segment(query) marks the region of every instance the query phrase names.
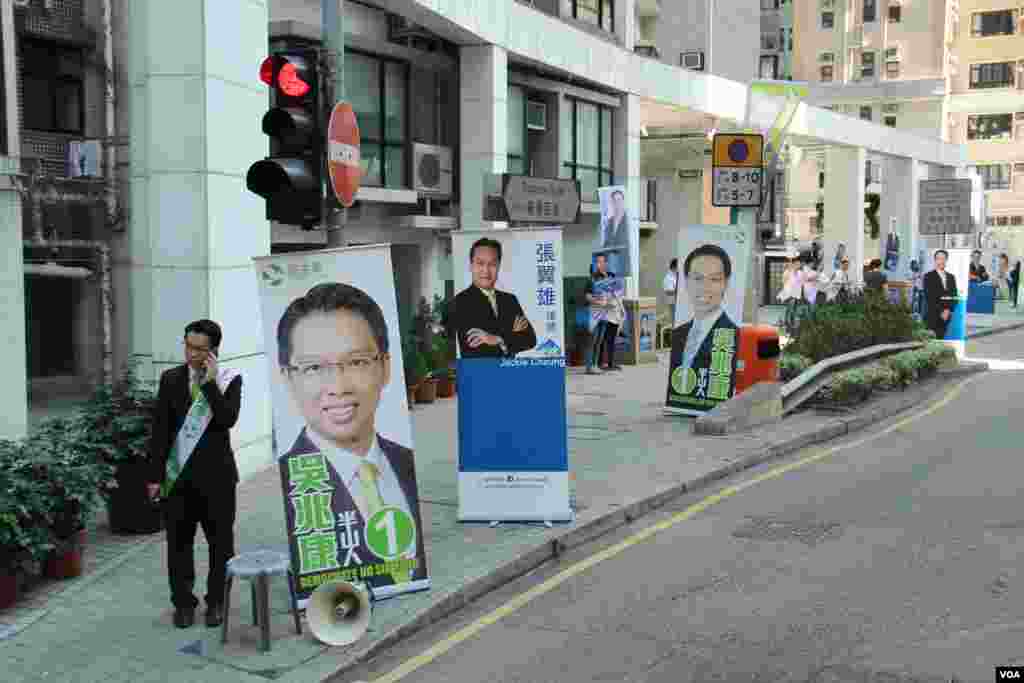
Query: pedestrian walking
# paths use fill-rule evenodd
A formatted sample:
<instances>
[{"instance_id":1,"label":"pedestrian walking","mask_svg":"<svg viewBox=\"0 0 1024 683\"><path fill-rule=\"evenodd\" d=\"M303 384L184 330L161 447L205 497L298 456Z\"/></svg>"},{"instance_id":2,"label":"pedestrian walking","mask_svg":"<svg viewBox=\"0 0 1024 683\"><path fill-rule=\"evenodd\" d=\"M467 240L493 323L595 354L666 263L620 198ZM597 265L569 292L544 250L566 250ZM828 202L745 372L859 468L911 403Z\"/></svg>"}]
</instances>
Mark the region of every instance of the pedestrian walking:
<instances>
[{"instance_id":1,"label":"pedestrian walking","mask_svg":"<svg viewBox=\"0 0 1024 683\"><path fill-rule=\"evenodd\" d=\"M678 258L673 258L670 262L668 271L663 280L662 290L665 296L667 309L666 314L666 319L670 321L673 328L675 323L675 310L678 282Z\"/></svg>"},{"instance_id":2,"label":"pedestrian walking","mask_svg":"<svg viewBox=\"0 0 1024 683\"><path fill-rule=\"evenodd\" d=\"M240 410L242 377L237 371L219 366L218 357L223 332L216 322L204 319L191 322L184 328L184 364L168 369L161 375L154 414L153 430L149 449L152 466L147 491L151 498L161 497L165 521L168 550L168 574L175 627L186 628L193 624L198 601L193 592L195 581L194 542L197 526L201 526L209 547L205 621L208 627L219 626L223 620L223 601L227 562L234 554L234 527L236 515L236 492L239 476L230 441L230 429L236 424Z\"/></svg>"}]
</instances>

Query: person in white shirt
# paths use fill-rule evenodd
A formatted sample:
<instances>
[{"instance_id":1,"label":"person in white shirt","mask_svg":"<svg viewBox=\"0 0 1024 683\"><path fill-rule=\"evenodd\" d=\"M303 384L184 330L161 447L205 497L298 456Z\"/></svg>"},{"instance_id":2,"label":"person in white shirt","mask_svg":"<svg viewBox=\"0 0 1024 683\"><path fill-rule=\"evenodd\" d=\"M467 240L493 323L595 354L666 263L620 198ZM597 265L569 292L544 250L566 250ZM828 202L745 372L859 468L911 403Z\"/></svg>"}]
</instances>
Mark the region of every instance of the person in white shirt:
<instances>
[{"instance_id":1,"label":"person in white shirt","mask_svg":"<svg viewBox=\"0 0 1024 683\"><path fill-rule=\"evenodd\" d=\"M676 299L678 283L678 258L673 258L670 262L668 271L663 280L663 290L667 304L667 318L674 327L675 315Z\"/></svg>"},{"instance_id":2,"label":"person in white shirt","mask_svg":"<svg viewBox=\"0 0 1024 683\"><path fill-rule=\"evenodd\" d=\"M331 520L351 519L359 530L383 511L398 509L407 527L414 524L415 534L406 547L400 548L397 557L420 560L404 580L416 580L427 576L412 450L382 437L377 431L376 416L383 391L392 378L387 325L379 305L365 292L347 284L328 282L313 287L306 295L292 302L280 320L277 328L278 360L286 386L305 424L291 448L281 457L292 486L305 470L324 463L315 456L324 456L331 485ZM334 564L345 566L375 564L394 558L375 557L364 538L353 559L339 541ZM289 527L310 522L299 518L307 513L296 504L288 506ZM378 573L370 578L374 588L400 580L389 574ZM293 501L304 492L293 492Z\"/></svg>"},{"instance_id":3,"label":"person in white shirt","mask_svg":"<svg viewBox=\"0 0 1024 683\"><path fill-rule=\"evenodd\" d=\"M828 301L834 301L838 300L841 303L847 300L851 293L852 284L850 279L849 270L849 258L843 257L840 264L840 269L834 272L831 280L828 284Z\"/></svg>"}]
</instances>

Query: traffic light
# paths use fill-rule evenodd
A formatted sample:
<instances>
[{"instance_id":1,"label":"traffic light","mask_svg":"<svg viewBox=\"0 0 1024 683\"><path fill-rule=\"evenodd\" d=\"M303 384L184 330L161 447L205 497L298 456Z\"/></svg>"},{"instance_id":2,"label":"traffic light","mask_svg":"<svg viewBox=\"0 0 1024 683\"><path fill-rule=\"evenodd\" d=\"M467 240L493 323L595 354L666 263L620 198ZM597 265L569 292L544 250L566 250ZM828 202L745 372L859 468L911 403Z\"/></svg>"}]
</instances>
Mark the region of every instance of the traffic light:
<instances>
[{"instance_id":1,"label":"traffic light","mask_svg":"<svg viewBox=\"0 0 1024 683\"><path fill-rule=\"evenodd\" d=\"M325 135L322 122L317 52L310 50L290 50L266 57L260 68L260 79L273 89L272 107L262 118L262 131L270 137L270 155L249 168L246 178L247 189L266 199L266 219L310 228L320 223L322 214L322 184L324 163Z\"/></svg>"}]
</instances>

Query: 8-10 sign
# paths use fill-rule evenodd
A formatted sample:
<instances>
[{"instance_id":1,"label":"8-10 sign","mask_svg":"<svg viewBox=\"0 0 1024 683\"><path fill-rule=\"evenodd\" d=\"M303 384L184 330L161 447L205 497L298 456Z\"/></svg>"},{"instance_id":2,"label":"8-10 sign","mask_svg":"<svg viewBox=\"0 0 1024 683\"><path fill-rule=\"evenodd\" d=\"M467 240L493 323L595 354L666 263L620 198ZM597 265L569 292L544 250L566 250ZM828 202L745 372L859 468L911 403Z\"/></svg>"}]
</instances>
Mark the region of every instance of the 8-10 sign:
<instances>
[{"instance_id":1,"label":"8-10 sign","mask_svg":"<svg viewBox=\"0 0 1024 683\"><path fill-rule=\"evenodd\" d=\"M758 134L715 134L713 143L712 206L726 207L757 207L761 206L763 183L763 136Z\"/></svg>"}]
</instances>

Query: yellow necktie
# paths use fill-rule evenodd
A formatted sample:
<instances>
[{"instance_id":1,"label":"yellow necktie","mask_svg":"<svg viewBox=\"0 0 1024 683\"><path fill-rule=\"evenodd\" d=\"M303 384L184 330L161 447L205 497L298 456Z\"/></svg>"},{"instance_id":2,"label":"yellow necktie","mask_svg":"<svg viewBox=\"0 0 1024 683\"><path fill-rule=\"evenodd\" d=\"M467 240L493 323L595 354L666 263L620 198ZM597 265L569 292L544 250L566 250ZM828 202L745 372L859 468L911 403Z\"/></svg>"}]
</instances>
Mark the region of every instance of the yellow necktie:
<instances>
[{"instance_id":1,"label":"yellow necktie","mask_svg":"<svg viewBox=\"0 0 1024 683\"><path fill-rule=\"evenodd\" d=\"M491 305L493 311L496 318L498 317L498 310L496 300L496 295L494 290L484 292L488 299Z\"/></svg>"},{"instance_id":2,"label":"yellow necktie","mask_svg":"<svg viewBox=\"0 0 1024 683\"><path fill-rule=\"evenodd\" d=\"M378 487L377 481L379 477L379 471L376 465L366 462L360 464L357 470L360 484L360 490L367 507L366 516L367 519L371 517L384 506L383 500Z\"/></svg>"}]
</instances>

